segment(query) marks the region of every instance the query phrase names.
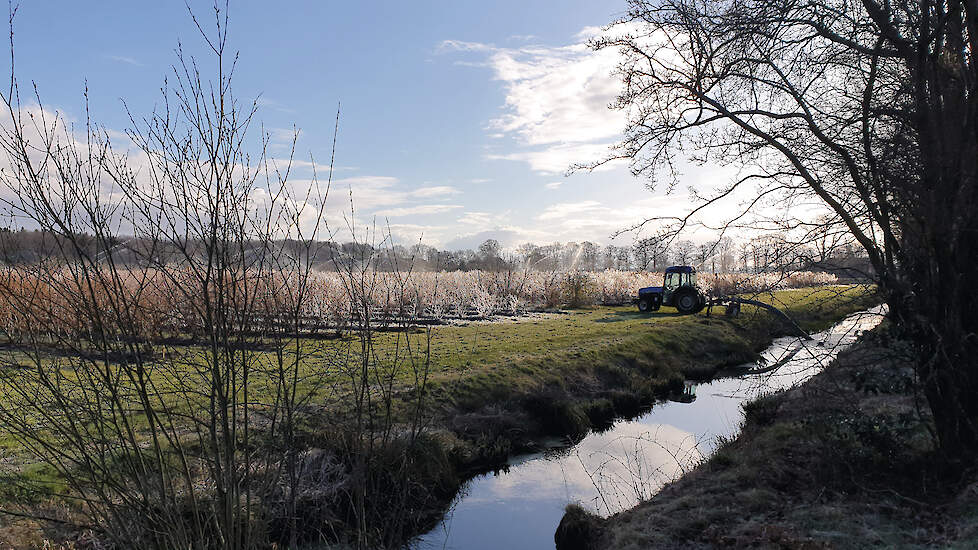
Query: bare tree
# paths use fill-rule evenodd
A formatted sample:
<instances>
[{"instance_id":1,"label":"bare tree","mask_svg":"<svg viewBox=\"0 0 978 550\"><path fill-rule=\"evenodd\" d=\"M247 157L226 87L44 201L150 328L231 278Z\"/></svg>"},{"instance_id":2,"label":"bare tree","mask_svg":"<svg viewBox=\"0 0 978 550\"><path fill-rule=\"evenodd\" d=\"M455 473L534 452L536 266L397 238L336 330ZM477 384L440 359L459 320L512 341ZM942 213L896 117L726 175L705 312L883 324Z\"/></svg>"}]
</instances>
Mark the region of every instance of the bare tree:
<instances>
[{"instance_id":1,"label":"bare tree","mask_svg":"<svg viewBox=\"0 0 978 550\"><path fill-rule=\"evenodd\" d=\"M215 79L208 85L200 61L180 55L160 110L142 121L133 116L128 155L113 147L108 132L89 119L81 136L59 115L22 105L14 77L2 100L11 121L0 138L7 162L2 178L8 211L54 237L58 247L50 257L5 270L0 283L6 305L19 313L19 331L6 334L17 351L4 356L6 366L26 361L32 368L3 371L0 419L22 448L54 468L67 484L80 514L116 545L170 548L206 545L243 549L260 545L267 534L256 529L253 519L265 515L274 494L283 496L293 517L298 462L295 429L314 383L303 385L316 372L297 336L313 261L308 248L321 232L325 189L298 195L288 182L290 160L278 166L264 154L269 137L250 132L256 105L240 104L230 91L234 64L227 59L227 9L216 9L211 32L196 20L212 56ZM294 523L284 540L296 540ZM188 337L194 346L173 345Z\"/></svg>"},{"instance_id":2,"label":"bare tree","mask_svg":"<svg viewBox=\"0 0 978 550\"><path fill-rule=\"evenodd\" d=\"M675 242L671 248L675 262L680 265L689 265L694 258L696 250L696 245L688 240L680 240Z\"/></svg>"},{"instance_id":3,"label":"bare tree","mask_svg":"<svg viewBox=\"0 0 978 550\"><path fill-rule=\"evenodd\" d=\"M0 329L0 435L17 444L16 459L2 464L4 483L25 483L32 495L66 504L56 518L32 508L17 513L91 528L104 541L120 548L252 548L316 540L345 520L352 524L357 547L397 546L414 523L406 519L420 490L410 476L422 427L430 331L418 342L403 330L391 358L377 352L368 287L374 280L370 267L383 246L354 246L368 262L343 261L356 339L327 348L309 340L309 303L320 239L331 236L323 215L331 176L301 186L292 180L292 156L277 161L266 154L270 136L255 127L256 102L240 103L231 90L236 58L227 49L227 5L216 5L210 25L193 17L207 46L207 59L185 56L181 49L158 110L144 119L131 114L132 128L120 143L91 119L78 131L58 113L23 103L12 71L9 87L0 97L9 120L0 131L4 167L0 176L0 200L12 219L37 227L46 253L28 261L0 263L0 306L9 317ZM19 467L44 463L65 486L23 481ZM346 455L321 459L307 447L313 435L347 451ZM394 416L395 380L407 379L397 387L411 394ZM323 416L322 402L336 405L336 430Z\"/></svg>"},{"instance_id":4,"label":"bare tree","mask_svg":"<svg viewBox=\"0 0 978 550\"><path fill-rule=\"evenodd\" d=\"M702 243L697 247L696 256L697 265L702 269L708 269L707 262L714 254L714 246L710 243Z\"/></svg>"},{"instance_id":5,"label":"bare tree","mask_svg":"<svg viewBox=\"0 0 978 550\"><path fill-rule=\"evenodd\" d=\"M625 86L617 104L632 117L625 137L609 158L629 159L634 173L670 180L677 157L692 154L693 160L728 162L744 168L740 176L708 198L689 215L675 218L679 230L710 206L750 187L744 212L719 228L734 226L759 205L776 204L780 218L759 223L780 230L797 228L806 220L790 218L790 206L817 200L826 223L844 230L866 252L896 322L918 347L917 373L935 420L940 444L951 461L973 455L978 446L978 346L975 307L978 265L974 234L978 228L978 116L976 50L978 43L978 7L973 0L924 0L902 4L869 0L788 1L630 0L630 13L593 45L623 50L621 70Z\"/></svg>"},{"instance_id":6,"label":"bare tree","mask_svg":"<svg viewBox=\"0 0 978 550\"><path fill-rule=\"evenodd\" d=\"M580 254L580 265L582 269L590 271L596 270L598 265L599 248L594 242L586 241L581 243Z\"/></svg>"},{"instance_id":7,"label":"bare tree","mask_svg":"<svg viewBox=\"0 0 978 550\"><path fill-rule=\"evenodd\" d=\"M733 271L736 262L735 253L735 243L730 237L722 237L717 244L716 251L719 256L719 272L726 273Z\"/></svg>"},{"instance_id":8,"label":"bare tree","mask_svg":"<svg viewBox=\"0 0 978 550\"><path fill-rule=\"evenodd\" d=\"M479 245L477 253L480 261L484 269L491 271L499 270L503 267L504 261L501 256L502 252L502 248L499 242L494 239L488 239Z\"/></svg>"},{"instance_id":9,"label":"bare tree","mask_svg":"<svg viewBox=\"0 0 978 550\"><path fill-rule=\"evenodd\" d=\"M639 270L643 270L647 269L653 257L652 252L655 245L654 240L650 238L645 238L637 241L633 246L636 268Z\"/></svg>"}]
</instances>

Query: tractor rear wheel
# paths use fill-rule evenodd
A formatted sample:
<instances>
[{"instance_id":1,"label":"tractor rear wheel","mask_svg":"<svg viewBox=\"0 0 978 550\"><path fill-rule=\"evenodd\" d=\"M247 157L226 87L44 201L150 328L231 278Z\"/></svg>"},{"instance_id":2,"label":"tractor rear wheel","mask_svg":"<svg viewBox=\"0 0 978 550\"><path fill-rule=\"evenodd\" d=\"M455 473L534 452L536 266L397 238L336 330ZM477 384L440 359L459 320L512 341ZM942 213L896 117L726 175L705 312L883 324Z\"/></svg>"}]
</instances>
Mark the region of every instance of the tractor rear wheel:
<instances>
[{"instance_id":1,"label":"tractor rear wheel","mask_svg":"<svg viewBox=\"0 0 978 550\"><path fill-rule=\"evenodd\" d=\"M676 309L682 314L688 314L695 313L699 305L699 301L695 292L688 290L683 291L678 291L673 299Z\"/></svg>"}]
</instances>

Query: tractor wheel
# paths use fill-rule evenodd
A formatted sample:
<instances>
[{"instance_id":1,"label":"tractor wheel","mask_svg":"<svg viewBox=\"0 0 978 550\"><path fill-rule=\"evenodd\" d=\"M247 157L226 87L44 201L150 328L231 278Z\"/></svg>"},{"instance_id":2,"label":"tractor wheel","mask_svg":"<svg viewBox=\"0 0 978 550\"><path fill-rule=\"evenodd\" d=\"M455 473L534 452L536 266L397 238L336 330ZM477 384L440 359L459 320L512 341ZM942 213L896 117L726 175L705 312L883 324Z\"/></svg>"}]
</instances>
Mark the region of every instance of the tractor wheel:
<instances>
[{"instance_id":1,"label":"tractor wheel","mask_svg":"<svg viewBox=\"0 0 978 550\"><path fill-rule=\"evenodd\" d=\"M646 299L641 299L638 303L638 308L640 312L650 312L652 309L652 305L650 300Z\"/></svg>"},{"instance_id":2,"label":"tractor wheel","mask_svg":"<svg viewBox=\"0 0 978 550\"><path fill-rule=\"evenodd\" d=\"M696 293L691 291L678 291L676 295L673 297L673 301L677 310L682 314L688 314L695 313L699 304Z\"/></svg>"}]
</instances>

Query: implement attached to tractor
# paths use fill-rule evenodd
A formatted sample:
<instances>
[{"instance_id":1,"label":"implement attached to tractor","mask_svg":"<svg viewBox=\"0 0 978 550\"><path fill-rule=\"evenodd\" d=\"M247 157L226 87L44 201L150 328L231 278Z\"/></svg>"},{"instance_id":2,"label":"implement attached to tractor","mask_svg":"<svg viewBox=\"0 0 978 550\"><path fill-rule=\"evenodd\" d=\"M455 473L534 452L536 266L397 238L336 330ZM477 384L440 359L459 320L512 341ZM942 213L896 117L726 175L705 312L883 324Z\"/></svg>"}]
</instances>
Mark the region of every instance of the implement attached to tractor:
<instances>
[{"instance_id":1,"label":"implement attached to tractor","mask_svg":"<svg viewBox=\"0 0 978 550\"><path fill-rule=\"evenodd\" d=\"M638 304L639 310L643 312L656 311L663 305L677 308L680 313L687 314L699 312L707 305L707 299L696 285L696 270L691 266L674 266L666 268L664 276L663 286L640 288L638 297L634 302Z\"/></svg>"},{"instance_id":2,"label":"implement attached to tractor","mask_svg":"<svg viewBox=\"0 0 978 550\"><path fill-rule=\"evenodd\" d=\"M665 269L663 287L646 287L639 290L638 298L633 300L641 312L657 311L662 305L674 307L682 314L690 314L700 312L704 307L725 306L727 316L739 316L741 304L745 304L764 309L781 318L796 331L798 335L806 339L812 339L792 318L775 306L760 301L737 296L715 296L708 299L696 284L696 270L691 266L672 266Z\"/></svg>"}]
</instances>

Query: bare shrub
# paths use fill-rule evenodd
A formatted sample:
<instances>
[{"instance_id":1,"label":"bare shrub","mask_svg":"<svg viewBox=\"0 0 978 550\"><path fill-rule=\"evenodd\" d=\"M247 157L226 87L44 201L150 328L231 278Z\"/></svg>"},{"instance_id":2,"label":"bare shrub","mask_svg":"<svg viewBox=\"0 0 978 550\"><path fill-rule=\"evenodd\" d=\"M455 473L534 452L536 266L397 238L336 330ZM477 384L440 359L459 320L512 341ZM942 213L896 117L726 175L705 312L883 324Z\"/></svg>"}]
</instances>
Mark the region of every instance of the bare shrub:
<instances>
[{"instance_id":1,"label":"bare shrub","mask_svg":"<svg viewBox=\"0 0 978 550\"><path fill-rule=\"evenodd\" d=\"M394 357L378 357L374 341L376 298L382 294L403 326L411 321L404 313L411 299L403 284L380 287L376 274L354 263L334 281L314 273L316 242L330 234L323 215L329 184L315 177L307 189L290 180L292 156L278 162L266 154L269 136L253 128L257 104L240 102L232 93L233 57L227 51L227 9L218 5L212 32L197 21L210 54L206 60L185 56L181 49L159 109L144 119L130 114L133 126L121 146L91 118L79 132L58 113L22 105L15 78L1 98L10 121L0 132L5 168L0 176L0 200L16 221L38 227L51 242L51 254L33 262L0 265L0 337L0 437L13 442L14 456L0 464L2 480L20 483L31 493L19 514L91 529L100 544L122 548L253 548L311 540L346 540L360 547L394 546L407 529L408 502L420 494L410 475L417 463L428 362L426 335L399 348ZM325 316L356 333L357 339L327 349L306 338ZM44 464L55 479L28 480L20 474L31 464ZM393 411L395 386L414 392L407 411ZM61 502L59 517L48 517L31 502ZM319 454L307 447L313 439L333 449ZM324 403L338 411L335 420L324 414Z\"/></svg>"}]
</instances>

